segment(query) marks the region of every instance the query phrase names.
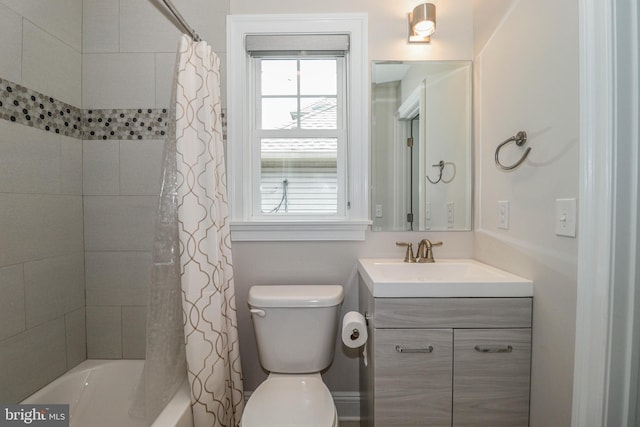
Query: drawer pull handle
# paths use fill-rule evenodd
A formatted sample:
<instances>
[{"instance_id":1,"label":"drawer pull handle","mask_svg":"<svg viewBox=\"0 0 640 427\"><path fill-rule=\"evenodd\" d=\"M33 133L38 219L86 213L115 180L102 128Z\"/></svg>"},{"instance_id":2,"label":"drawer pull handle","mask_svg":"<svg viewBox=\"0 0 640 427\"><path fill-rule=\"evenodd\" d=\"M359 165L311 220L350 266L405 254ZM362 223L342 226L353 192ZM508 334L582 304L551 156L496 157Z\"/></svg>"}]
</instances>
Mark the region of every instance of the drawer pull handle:
<instances>
[{"instance_id":1,"label":"drawer pull handle","mask_svg":"<svg viewBox=\"0 0 640 427\"><path fill-rule=\"evenodd\" d=\"M477 352L486 353L511 353L513 350L513 346L509 345L505 347L496 346L482 347L478 345L475 345L474 348Z\"/></svg>"},{"instance_id":2,"label":"drawer pull handle","mask_svg":"<svg viewBox=\"0 0 640 427\"><path fill-rule=\"evenodd\" d=\"M396 345L396 351L399 353L432 353L434 349L433 350L433 346L429 346L425 348L405 348L399 345Z\"/></svg>"}]
</instances>

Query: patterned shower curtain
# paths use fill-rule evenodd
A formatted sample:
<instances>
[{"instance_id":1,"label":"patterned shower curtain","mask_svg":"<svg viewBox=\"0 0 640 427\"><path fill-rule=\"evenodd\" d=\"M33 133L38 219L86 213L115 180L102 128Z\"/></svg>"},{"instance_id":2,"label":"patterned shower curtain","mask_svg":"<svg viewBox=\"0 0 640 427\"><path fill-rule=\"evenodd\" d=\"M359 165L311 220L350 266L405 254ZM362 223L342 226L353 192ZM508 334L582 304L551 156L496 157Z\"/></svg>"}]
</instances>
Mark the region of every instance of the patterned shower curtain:
<instances>
[{"instance_id":1,"label":"patterned shower curtain","mask_svg":"<svg viewBox=\"0 0 640 427\"><path fill-rule=\"evenodd\" d=\"M236 314L236 306L232 265L221 116L219 59L206 42L195 42L184 35L180 44L175 111L176 123L177 181L181 279L188 378L191 388L191 396L195 427L236 427L239 423L244 404Z\"/></svg>"}]
</instances>

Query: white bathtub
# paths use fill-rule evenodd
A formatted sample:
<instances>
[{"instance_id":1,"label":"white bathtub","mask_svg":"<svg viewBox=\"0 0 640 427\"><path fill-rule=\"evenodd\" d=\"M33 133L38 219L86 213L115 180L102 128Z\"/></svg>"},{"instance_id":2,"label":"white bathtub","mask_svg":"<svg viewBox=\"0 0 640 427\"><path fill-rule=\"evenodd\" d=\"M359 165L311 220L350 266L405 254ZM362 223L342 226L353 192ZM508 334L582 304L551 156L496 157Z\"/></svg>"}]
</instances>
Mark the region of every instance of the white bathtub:
<instances>
[{"instance_id":1,"label":"white bathtub","mask_svg":"<svg viewBox=\"0 0 640 427\"><path fill-rule=\"evenodd\" d=\"M69 404L70 422L71 427L111 427L115 426L130 427L143 427L148 426L144 420L133 418L128 414L144 364L143 360L86 360L65 374L20 403L33 404ZM186 380L181 388L154 422L151 427L193 427L193 420L190 405L190 397Z\"/></svg>"}]
</instances>

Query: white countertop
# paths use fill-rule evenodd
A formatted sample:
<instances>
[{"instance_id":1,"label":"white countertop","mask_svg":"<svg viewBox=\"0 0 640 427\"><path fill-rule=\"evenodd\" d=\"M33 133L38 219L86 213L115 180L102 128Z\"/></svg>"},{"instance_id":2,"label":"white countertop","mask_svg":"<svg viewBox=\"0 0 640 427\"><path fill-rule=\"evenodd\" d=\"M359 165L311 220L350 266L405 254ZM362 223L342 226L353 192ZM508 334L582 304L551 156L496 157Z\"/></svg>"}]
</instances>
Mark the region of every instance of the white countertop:
<instances>
[{"instance_id":1,"label":"white countertop","mask_svg":"<svg viewBox=\"0 0 640 427\"><path fill-rule=\"evenodd\" d=\"M401 259L373 258L363 258L358 260L358 272L374 297L390 298L459 297L533 297L533 285L532 281L471 259L439 259L434 263L405 263Z\"/></svg>"}]
</instances>

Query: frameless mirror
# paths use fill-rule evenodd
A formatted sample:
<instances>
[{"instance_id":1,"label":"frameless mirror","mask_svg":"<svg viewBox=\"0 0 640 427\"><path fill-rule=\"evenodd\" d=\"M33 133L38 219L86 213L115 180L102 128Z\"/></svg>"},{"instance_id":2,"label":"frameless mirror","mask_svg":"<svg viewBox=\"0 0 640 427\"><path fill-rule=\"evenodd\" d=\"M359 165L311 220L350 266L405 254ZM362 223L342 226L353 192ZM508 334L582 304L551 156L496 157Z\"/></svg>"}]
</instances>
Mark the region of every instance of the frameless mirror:
<instances>
[{"instance_id":1,"label":"frameless mirror","mask_svg":"<svg viewBox=\"0 0 640 427\"><path fill-rule=\"evenodd\" d=\"M371 112L372 174L372 230L377 231L439 231L470 230L472 213L472 170L471 166L472 126L472 61L374 61L372 67Z\"/></svg>"}]
</instances>

